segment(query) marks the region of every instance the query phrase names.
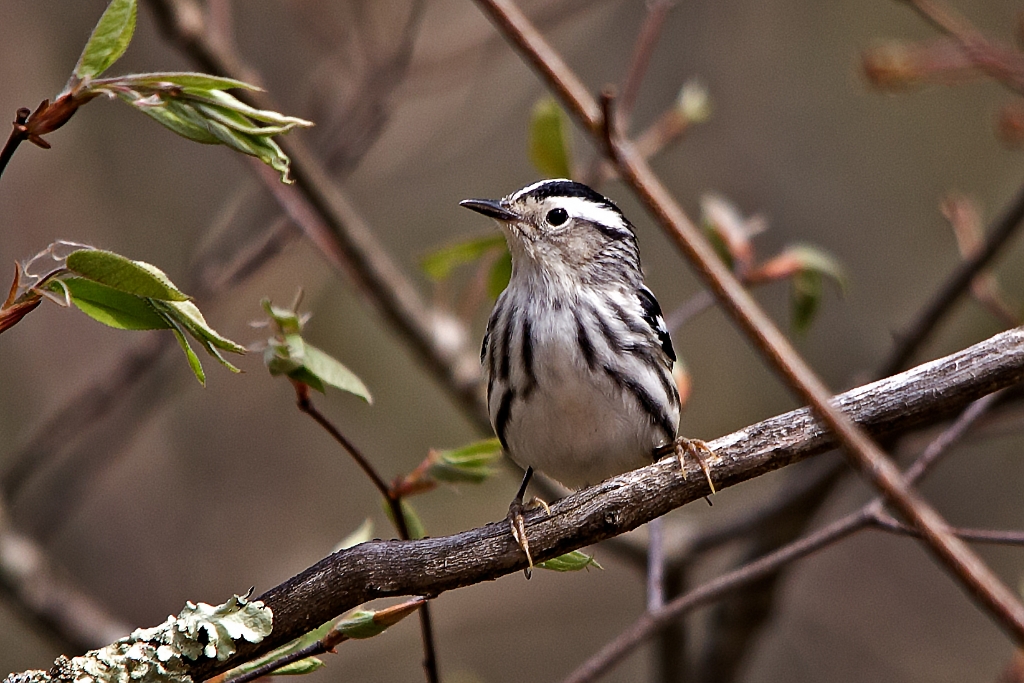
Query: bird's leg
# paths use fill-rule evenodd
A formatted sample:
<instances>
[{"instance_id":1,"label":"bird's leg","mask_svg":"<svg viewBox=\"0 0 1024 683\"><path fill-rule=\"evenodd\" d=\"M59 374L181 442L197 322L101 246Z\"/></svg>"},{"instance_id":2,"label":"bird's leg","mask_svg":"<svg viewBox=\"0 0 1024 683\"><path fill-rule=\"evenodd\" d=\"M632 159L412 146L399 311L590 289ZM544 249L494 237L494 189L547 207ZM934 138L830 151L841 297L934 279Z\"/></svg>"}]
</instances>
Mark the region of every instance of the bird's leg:
<instances>
[{"instance_id":1,"label":"bird's leg","mask_svg":"<svg viewBox=\"0 0 1024 683\"><path fill-rule=\"evenodd\" d=\"M509 506L508 519L513 537L528 559L528 566L524 571L526 578L530 578L532 574L533 562L526 533L523 513L525 509L523 501L527 488L533 474L533 467L528 467L516 497Z\"/></svg>"},{"instance_id":2,"label":"bird's leg","mask_svg":"<svg viewBox=\"0 0 1024 683\"><path fill-rule=\"evenodd\" d=\"M714 456L714 452L704 441L697 439L691 439L684 437L678 437L675 441L656 450L656 454L659 458L673 453L677 458L685 480L686 475L685 458L688 454L697 462L704 474L712 494L717 493L712 479L709 465L705 456Z\"/></svg>"}]
</instances>

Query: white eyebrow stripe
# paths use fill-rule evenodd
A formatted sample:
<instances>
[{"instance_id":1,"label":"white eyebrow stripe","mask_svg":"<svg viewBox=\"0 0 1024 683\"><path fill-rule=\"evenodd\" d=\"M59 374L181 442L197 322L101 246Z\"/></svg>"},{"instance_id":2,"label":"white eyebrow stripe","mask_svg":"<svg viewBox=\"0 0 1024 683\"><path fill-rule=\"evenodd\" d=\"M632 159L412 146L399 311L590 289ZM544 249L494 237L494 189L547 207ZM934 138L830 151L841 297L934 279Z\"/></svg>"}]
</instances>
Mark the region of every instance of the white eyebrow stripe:
<instances>
[{"instance_id":1,"label":"white eyebrow stripe","mask_svg":"<svg viewBox=\"0 0 1024 683\"><path fill-rule=\"evenodd\" d=\"M573 217L578 218L602 225L625 234L632 234L621 213L617 210L608 206L597 204L590 200L579 197L560 197L553 201L548 206L559 206L563 208Z\"/></svg>"}]
</instances>

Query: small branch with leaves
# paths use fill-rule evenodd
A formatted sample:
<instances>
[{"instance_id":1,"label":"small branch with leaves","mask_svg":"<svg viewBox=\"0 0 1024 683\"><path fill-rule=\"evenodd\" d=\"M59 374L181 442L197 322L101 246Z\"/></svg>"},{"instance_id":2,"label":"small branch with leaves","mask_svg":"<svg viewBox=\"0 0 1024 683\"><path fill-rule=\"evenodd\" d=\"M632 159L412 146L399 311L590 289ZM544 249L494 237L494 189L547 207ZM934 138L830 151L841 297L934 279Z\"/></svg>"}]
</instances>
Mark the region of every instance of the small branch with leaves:
<instances>
[{"instance_id":1,"label":"small branch with leaves","mask_svg":"<svg viewBox=\"0 0 1024 683\"><path fill-rule=\"evenodd\" d=\"M26 140L47 150L51 144L43 137L65 125L80 107L101 95L120 99L183 137L205 144L220 144L257 158L278 171L283 182L291 182L288 173L290 160L272 138L296 128L313 126L311 122L270 111L255 109L225 91L232 89L260 90L255 86L234 79L189 72L159 72L100 78L127 50L135 29L137 10L137 0L112 0L98 22L78 61L65 88L53 101L45 100L33 111L23 108L18 110L11 135L0 154L0 175L22 141Z\"/></svg>"},{"instance_id":2,"label":"small branch with leaves","mask_svg":"<svg viewBox=\"0 0 1024 683\"><path fill-rule=\"evenodd\" d=\"M126 330L147 330L168 329L174 334L199 382L205 385L205 372L186 335L193 338L209 355L233 372L240 371L223 357L221 351L240 354L245 352L245 348L220 334L211 327L190 297L175 286L163 271L146 262L132 260L112 252L60 240L50 245L24 264L18 264L9 295L0 310L0 332L10 328L38 306L44 298L63 306L73 305L93 319L111 327ZM37 274L33 272L39 266L44 270Z\"/></svg>"}]
</instances>

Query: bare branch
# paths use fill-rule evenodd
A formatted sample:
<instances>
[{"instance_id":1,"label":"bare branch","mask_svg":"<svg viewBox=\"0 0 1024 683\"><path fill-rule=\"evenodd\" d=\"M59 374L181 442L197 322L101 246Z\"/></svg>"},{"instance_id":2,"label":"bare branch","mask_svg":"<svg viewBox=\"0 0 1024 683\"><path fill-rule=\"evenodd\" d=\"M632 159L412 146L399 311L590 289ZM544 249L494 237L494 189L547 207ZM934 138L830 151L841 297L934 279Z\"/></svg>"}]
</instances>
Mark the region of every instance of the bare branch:
<instances>
[{"instance_id":1,"label":"bare branch","mask_svg":"<svg viewBox=\"0 0 1024 683\"><path fill-rule=\"evenodd\" d=\"M637 38L630 64L621 86L621 91L619 112L625 126L630 119L641 85L646 74L651 57L669 14L675 4L674 0L652 0L648 5L645 19Z\"/></svg>"},{"instance_id":2,"label":"bare branch","mask_svg":"<svg viewBox=\"0 0 1024 683\"><path fill-rule=\"evenodd\" d=\"M260 597L275 612L275 632L258 646L242 645L238 655L227 663L205 662L191 672L195 679L208 677L301 635L354 606L375 598L405 595L433 595L522 570L527 562L503 521L451 536L410 541L373 541L336 553ZM1024 330L1011 330L952 355L835 397L834 403L875 436L888 436L941 419L979 397L1024 379ZM528 513L526 521L535 557L542 560L624 533L684 504L704 497L707 487L695 464L686 478L679 476L678 461L670 458L577 492L552 505L550 516L541 511ZM817 423L809 409L803 408L751 426L710 443L716 454L712 461L715 484L724 488L799 461L834 447L837 440Z\"/></svg>"},{"instance_id":3,"label":"bare branch","mask_svg":"<svg viewBox=\"0 0 1024 683\"><path fill-rule=\"evenodd\" d=\"M13 129L10 134L0 153L0 175L1 175L17 149L24 140L28 139L28 132L25 125L32 111L26 108L19 108L16 113L16 117L13 123Z\"/></svg>"},{"instance_id":4,"label":"bare branch","mask_svg":"<svg viewBox=\"0 0 1024 683\"><path fill-rule=\"evenodd\" d=\"M1016 546L1024 546L1024 531L1018 530L996 530L961 528L952 529L960 538L974 542ZM920 532L884 513L877 513L871 521L875 527L895 534L920 538Z\"/></svg>"}]
</instances>

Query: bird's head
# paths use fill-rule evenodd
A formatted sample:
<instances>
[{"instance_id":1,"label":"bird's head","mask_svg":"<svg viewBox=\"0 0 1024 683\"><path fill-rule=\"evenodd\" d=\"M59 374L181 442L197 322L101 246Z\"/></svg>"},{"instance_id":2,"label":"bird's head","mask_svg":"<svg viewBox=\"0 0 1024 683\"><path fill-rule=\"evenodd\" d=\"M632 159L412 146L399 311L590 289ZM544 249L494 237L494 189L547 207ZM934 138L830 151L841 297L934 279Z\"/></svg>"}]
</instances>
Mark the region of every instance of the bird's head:
<instances>
[{"instance_id":1,"label":"bird's head","mask_svg":"<svg viewBox=\"0 0 1024 683\"><path fill-rule=\"evenodd\" d=\"M516 272L539 270L546 277L560 279L564 277L601 280L611 274L607 269L639 269L636 241L632 226L613 202L584 184L564 179L538 181L500 200L472 199L462 200L461 205L497 220L504 230L513 259L514 277Z\"/></svg>"}]
</instances>

